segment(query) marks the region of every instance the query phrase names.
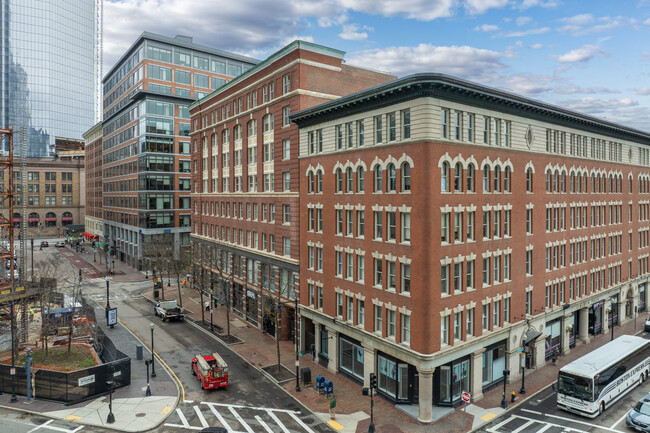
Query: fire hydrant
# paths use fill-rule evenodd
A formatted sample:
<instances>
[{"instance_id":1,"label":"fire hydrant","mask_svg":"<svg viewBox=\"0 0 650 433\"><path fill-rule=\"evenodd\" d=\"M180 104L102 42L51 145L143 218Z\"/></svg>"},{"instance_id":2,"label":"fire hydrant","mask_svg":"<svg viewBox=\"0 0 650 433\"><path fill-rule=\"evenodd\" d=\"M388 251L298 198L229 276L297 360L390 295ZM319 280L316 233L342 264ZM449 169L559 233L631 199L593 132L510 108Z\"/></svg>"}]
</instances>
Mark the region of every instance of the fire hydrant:
<instances>
[{"instance_id":1,"label":"fire hydrant","mask_svg":"<svg viewBox=\"0 0 650 433\"><path fill-rule=\"evenodd\" d=\"M511 401L513 404L516 400L517 399L516 394L514 391L512 391L511 396Z\"/></svg>"}]
</instances>

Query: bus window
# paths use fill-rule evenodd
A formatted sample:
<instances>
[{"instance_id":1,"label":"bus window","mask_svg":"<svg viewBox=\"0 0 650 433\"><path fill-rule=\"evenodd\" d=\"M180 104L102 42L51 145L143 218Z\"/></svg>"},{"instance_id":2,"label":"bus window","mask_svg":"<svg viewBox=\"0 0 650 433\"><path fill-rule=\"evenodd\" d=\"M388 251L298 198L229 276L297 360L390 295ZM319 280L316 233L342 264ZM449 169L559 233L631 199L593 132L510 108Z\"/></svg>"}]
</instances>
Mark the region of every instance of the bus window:
<instances>
[{"instance_id":1,"label":"bus window","mask_svg":"<svg viewBox=\"0 0 650 433\"><path fill-rule=\"evenodd\" d=\"M560 373L558 379L558 392L564 394L584 400L593 401L593 393L591 380L589 379L563 373Z\"/></svg>"}]
</instances>

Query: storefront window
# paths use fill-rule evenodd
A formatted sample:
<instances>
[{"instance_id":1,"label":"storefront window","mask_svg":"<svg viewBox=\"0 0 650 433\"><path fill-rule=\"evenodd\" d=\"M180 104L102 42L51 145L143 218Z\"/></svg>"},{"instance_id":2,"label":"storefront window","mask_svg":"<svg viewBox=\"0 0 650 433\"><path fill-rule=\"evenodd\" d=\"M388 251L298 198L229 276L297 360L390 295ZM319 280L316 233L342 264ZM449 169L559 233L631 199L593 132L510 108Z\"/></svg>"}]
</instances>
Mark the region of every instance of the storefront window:
<instances>
[{"instance_id":1,"label":"storefront window","mask_svg":"<svg viewBox=\"0 0 650 433\"><path fill-rule=\"evenodd\" d=\"M397 364L394 362L381 356L378 356L378 369L379 373L378 378L378 388L385 393L393 397L396 397L397 371Z\"/></svg>"},{"instance_id":2,"label":"storefront window","mask_svg":"<svg viewBox=\"0 0 650 433\"><path fill-rule=\"evenodd\" d=\"M454 401L459 400L463 391L469 391L469 360L465 360L461 362L453 365L452 370L452 396Z\"/></svg>"},{"instance_id":3,"label":"storefront window","mask_svg":"<svg viewBox=\"0 0 650 433\"><path fill-rule=\"evenodd\" d=\"M558 318L553 321L547 322L545 330L546 337L545 348L545 355L546 359L550 358L555 350L559 350L561 343L561 318Z\"/></svg>"},{"instance_id":4,"label":"storefront window","mask_svg":"<svg viewBox=\"0 0 650 433\"><path fill-rule=\"evenodd\" d=\"M646 285L641 283L638 287L639 296L638 311L644 311L646 307Z\"/></svg>"},{"instance_id":5,"label":"storefront window","mask_svg":"<svg viewBox=\"0 0 650 433\"><path fill-rule=\"evenodd\" d=\"M505 367L505 357L506 345L504 343L499 346L487 349L483 354L482 385L486 386L502 378Z\"/></svg>"},{"instance_id":6,"label":"storefront window","mask_svg":"<svg viewBox=\"0 0 650 433\"><path fill-rule=\"evenodd\" d=\"M362 380L364 376L364 351L360 344L341 337L340 340L340 369ZM381 371L379 377L379 388L381 388Z\"/></svg>"}]
</instances>

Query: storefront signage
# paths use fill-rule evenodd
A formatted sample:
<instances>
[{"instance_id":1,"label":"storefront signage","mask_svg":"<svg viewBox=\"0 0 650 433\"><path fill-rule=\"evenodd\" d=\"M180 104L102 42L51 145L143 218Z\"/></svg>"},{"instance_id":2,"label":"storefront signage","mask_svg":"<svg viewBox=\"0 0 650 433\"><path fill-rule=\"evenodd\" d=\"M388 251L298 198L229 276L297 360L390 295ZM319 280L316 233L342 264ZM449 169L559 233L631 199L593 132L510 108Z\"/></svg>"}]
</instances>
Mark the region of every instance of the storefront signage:
<instances>
[{"instance_id":1,"label":"storefront signage","mask_svg":"<svg viewBox=\"0 0 650 433\"><path fill-rule=\"evenodd\" d=\"M256 299L256 293L254 291L248 290L247 291L247 297L254 299Z\"/></svg>"},{"instance_id":2,"label":"storefront signage","mask_svg":"<svg viewBox=\"0 0 650 433\"><path fill-rule=\"evenodd\" d=\"M595 311L598 308L602 307L604 305L604 301L600 301L598 302L594 304L593 305L592 307Z\"/></svg>"}]
</instances>

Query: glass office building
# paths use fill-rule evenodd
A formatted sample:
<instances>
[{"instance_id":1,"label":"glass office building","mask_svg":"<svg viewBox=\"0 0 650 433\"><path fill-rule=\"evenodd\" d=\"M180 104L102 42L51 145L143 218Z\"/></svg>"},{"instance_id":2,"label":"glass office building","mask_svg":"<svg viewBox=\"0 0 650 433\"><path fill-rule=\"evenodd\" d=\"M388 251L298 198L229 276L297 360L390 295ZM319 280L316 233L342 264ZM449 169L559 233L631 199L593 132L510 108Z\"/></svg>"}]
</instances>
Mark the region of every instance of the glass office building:
<instances>
[{"instance_id":1,"label":"glass office building","mask_svg":"<svg viewBox=\"0 0 650 433\"><path fill-rule=\"evenodd\" d=\"M97 12L101 0L0 0L0 41L2 53L0 77L0 126L4 128L11 126L17 133L22 125L27 128L28 156L40 157L53 155L55 137L82 139L82 134L95 124L98 119L98 108L99 74L96 67L98 42L99 38ZM16 135L16 143L21 137Z\"/></svg>"}]
</instances>

